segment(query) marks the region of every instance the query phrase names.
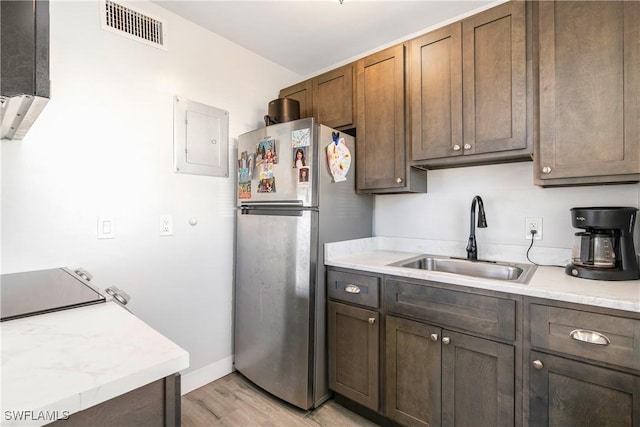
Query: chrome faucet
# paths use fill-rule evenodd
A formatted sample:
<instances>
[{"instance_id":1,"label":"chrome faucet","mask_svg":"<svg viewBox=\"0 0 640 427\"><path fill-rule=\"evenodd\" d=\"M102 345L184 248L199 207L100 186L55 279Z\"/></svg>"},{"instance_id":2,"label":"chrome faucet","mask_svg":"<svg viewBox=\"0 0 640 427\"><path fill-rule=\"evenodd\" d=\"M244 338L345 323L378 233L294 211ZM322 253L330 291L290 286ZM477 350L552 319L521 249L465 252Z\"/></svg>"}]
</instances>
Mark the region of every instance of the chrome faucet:
<instances>
[{"instance_id":1,"label":"chrome faucet","mask_svg":"<svg viewBox=\"0 0 640 427\"><path fill-rule=\"evenodd\" d=\"M467 259L473 261L477 261L477 247L476 240L475 231L476 201L478 205L478 222L477 224L478 228L486 228L487 226L483 202L480 196L477 195L473 198L471 206L470 227L470 233L466 249L467 253Z\"/></svg>"}]
</instances>

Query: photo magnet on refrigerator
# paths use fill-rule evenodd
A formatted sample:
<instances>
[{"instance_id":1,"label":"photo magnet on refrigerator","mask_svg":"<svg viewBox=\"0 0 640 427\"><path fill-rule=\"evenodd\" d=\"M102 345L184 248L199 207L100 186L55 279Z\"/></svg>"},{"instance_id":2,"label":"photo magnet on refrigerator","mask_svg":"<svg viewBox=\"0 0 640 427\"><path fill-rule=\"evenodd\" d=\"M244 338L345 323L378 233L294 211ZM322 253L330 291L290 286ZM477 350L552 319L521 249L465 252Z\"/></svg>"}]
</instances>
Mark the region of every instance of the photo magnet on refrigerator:
<instances>
[{"instance_id":1,"label":"photo magnet on refrigerator","mask_svg":"<svg viewBox=\"0 0 640 427\"><path fill-rule=\"evenodd\" d=\"M293 148L293 168L300 169L298 168L306 167L307 165L307 147L296 147L298 148Z\"/></svg>"}]
</instances>

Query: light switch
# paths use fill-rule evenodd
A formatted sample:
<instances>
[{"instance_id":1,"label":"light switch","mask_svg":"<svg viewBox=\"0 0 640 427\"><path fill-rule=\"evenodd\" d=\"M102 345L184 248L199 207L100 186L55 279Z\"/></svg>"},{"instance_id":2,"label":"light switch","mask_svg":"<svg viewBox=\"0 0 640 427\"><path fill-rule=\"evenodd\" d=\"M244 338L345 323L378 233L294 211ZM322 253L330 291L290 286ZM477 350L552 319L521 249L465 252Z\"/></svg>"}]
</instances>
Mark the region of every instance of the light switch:
<instances>
[{"instance_id":1,"label":"light switch","mask_svg":"<svg viewBox=\"0 0 640 427\"><path fill-rule=\"evenodd\" d=\"M114 217L98 217L97 232L97 239L111 239L115 238L115 221Z\"/></svg>"}]
</instances>

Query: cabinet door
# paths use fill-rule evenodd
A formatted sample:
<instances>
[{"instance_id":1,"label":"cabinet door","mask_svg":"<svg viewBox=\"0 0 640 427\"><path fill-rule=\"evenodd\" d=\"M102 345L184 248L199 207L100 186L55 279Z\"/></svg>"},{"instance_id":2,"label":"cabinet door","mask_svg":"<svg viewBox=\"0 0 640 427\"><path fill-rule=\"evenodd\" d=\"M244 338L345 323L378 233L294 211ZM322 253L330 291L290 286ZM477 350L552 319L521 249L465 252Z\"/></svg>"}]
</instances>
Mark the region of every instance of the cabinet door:
<instances>
[{"instance_id":1,"label":"cabinet door","mask_svg":"<svg viewBox=\"0 0 640 427\"><path fill-rule=\"evenodd\" d=\"M462 61L461 26L459 22L426 34L410 42L411 67L410 71L411 81L410 89L412 140L412 160L421 160L462 155Z\"/></svg>"},{"instance_id":2,"label":"cabinet door","mask_svg":"<svg viewBox=\"0 0 640 427\"><path fill-rule=\"evenodd\" d=\"M515 422L515 350L513 346L449 331L443 331L442 345L442 426L472 426L501 427L513 426Z\"/></svg>"},{"instance_id":3,"label":"cabinet door","mask_svg":"<svg viewBox=\"0 0 640 427\"><path fill-rule=\"evenodd\" d=\"M358 126L356 143L357 147L357 182L359 190L369 190L395 188L402 189L405 185L405 168L406 164L405 141L404 45L398 45L369 56L358 61L356 65L357 75L357 120Z\"/></svg>"},{"instance_id":4,"label":"cabinet door","mask_svg":"<svg viewBox=\"0 0 640 427\"><path fill-rule=\"evenodd\" d=\"M299 101L300 105L300 118L306 118L313 117L313 93L312 80L307 80L281 90L279 94L279 98L290 98Z\"/></svg>"},{"instance_id":5,"label":"cabinet door","mask_svg":"<svg viewBox=\"0 0 640 427\"><path fill-rule=\"evenodd\" d=\"M536 177L543 186L546 180L581 177L600 177L600 182L620 181L615 176L640 173L640 55L640 1L615 1L560 1L555 2L539 2L538 35L539 54L540 108L539 162L536 166Z\"/></svg>"},{"instance_id":6,"label":"cabinet door","mask_svg":"<svg viewBox=\"0 0 640 427\"><path fill-rule=\"evenodd\" d=\"M329 388L375 411L378 411L379 399L379 313L373 311L334 302L329 302L328 338L329 366Z\"/></svg>"},{"instance_id":7,"label":"cabinet door","mask_svg":"<svg viewBox=\"0 0 640 427\"><path fill-rule=\"evenodd\" d=\"M385 378L386 416L404 425L419 426L439 426L441 419L441 349L440 340L441 330L434 326L391 316L386 316L386 341Z\"/></svg>"},{"instance_id":8,"label":"cabinet door","mask_svg":"<svg viewBox=\"0 0 640 427\"><path fill-rule=\"evenodd\" d=\"M320 123L333 128L354 127L354 122L353 106L354 100L353 69L352 63L342 67L313 78L313 115Z\"/></svg>"},{"instance_id":9,"label":"cabinet door","mask_svg":"<svg viewBox=\"0 0 640 427\"><path fill-rule=\"evenodd\" d=\"M530 381L530 402L529 425L534 426L565 427L640 427L640 377L563 358L535 352L531 352L529 361Z\"/></svg>"},{"instance_id":10,"label":"cabinet door","mask_svg":"<svg viewBox=\"0 0 640 427\"><path fill-rule=\"evenodd\" d=\"M464 150L465 154L479 154L526 148L526 35L525 2L515 1L493 8L466 19L462 23L463 65L463 96Z\"/></svg>"}]
</instances>

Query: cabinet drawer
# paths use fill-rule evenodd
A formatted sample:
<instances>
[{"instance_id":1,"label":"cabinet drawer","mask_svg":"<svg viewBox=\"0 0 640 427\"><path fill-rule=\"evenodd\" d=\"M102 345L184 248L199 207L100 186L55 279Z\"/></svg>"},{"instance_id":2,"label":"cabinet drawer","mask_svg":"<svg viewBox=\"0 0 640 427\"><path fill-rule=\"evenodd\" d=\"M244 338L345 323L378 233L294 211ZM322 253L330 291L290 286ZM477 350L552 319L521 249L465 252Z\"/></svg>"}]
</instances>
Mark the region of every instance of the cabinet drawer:
<instances>
[{"instance_id":1,"label":"cabinet drawer","mask_svg":"<svg viewBox=\"0 0 640 427\"><path fill-rule=\"evenodd\" d=\"M530 304L530 318L531 346L550 350L640 370L640 320L615 316L536 304Z\"/></svg>"},{"instance_id":2,"label":"cabinet drawer","mask_svg":"<svg viewBox=\"0 0 640 427\"><path fill-rule=\"evenodd\" d=\"M385 286L385 302L388 312L407 315L445 326L497 337L514 341L516 332L515 317L516 301L507 299L439 288L425 285L388 280Z\"/></svg>"},{"instance_id":3,"label":"cabinet drawer","mask_svg":"<svg viewBox=\"0 0 640 427\"><path fill-rule=\"evenodd\" d=\"M379 277L329 270L327 276L328 296L333 299L362 305L375 308L379 307L379 295L380 279Z\"/></svg>"}]
</instances>

